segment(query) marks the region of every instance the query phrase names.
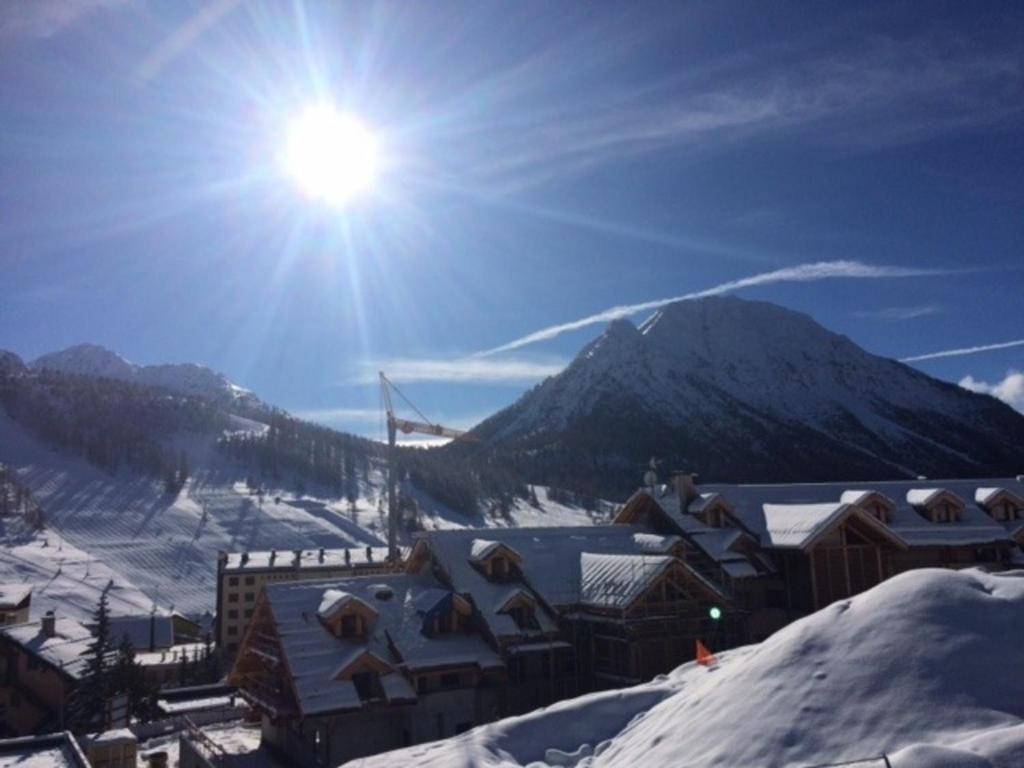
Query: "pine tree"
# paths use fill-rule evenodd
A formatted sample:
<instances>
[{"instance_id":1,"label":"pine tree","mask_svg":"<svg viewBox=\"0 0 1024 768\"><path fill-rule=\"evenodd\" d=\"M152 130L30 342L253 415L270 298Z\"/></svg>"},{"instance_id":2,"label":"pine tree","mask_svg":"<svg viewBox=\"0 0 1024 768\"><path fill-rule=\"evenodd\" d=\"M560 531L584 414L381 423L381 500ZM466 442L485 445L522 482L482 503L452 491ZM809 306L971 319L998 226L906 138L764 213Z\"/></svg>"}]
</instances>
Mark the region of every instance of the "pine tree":
<instances>
[{"instance_id":1,"label":"pine tree","mask_svg":"<svg viewBox=\"0 0 1024 768\"><path fill-rule=\"evenodd\" d=\"M112 693L124 694L127 698L129 716L147 722L154 714L151 710L151 686L146 680L141 666L136 659L135 648L126 634L119 645L114 663L110 673L110 681Z\"/></svg>"},{"instance_id":2,"label":"pine tree","mask_svg":"<svg viewBox=\"0 0 1024 768\"><path fill-rule=\"evenodd\" d=\"M107 589L103 589L93 618L94 628L94 640L87 646L85 654L86 660L85 669L77 687L72 705L73 711L70 719L76 728L83 730L104 726L106 704L112 692L109 659L111 648Z\"/></svg>"}]
</instances>

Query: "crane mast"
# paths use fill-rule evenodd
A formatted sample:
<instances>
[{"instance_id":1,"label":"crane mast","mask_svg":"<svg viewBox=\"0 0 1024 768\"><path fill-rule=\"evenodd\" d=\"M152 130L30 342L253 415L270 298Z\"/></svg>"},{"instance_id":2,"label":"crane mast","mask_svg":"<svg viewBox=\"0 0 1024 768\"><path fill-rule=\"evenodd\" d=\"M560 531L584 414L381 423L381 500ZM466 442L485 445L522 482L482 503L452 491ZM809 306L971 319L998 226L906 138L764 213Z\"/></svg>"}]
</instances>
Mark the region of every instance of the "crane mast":
<instances>
[{"instance_id":1,"label":"crane mast","mask_svg":"<svg viewBox=\"0 0 1024 768\"><path fill-rule=\"evenodd\" d=\"M453 439L466 439L466 433L430 422L395 386L383 371L379 372L382 407L386 415L388 444L387 453L388 469L387 482L388 504L388 560L395 564L398 560L397 534L398 524L397 495L397 433L409 434L416 433ZM416 421L396 417L391 395L392 391L399 395L416 413L423 421Z\"/></svg>"}]
</instances>

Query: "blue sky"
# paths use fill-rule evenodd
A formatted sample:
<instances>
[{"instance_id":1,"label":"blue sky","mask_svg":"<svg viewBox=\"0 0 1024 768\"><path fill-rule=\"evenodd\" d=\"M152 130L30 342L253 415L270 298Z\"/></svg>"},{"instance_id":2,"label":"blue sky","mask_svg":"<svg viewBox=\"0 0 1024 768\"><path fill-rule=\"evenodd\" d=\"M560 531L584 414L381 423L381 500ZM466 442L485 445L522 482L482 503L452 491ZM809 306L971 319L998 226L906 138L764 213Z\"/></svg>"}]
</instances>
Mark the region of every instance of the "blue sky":
<instances>
[{"instance_id":1,"label":"blue sky","mask_svg":"<svg viewBox=\"0 0 1024 768\"><path fill-rule=\"evenodd\" d=\"M898 358L1024 340L1024 5L1010 3L769 4L765 3L279 3L16 0L0 11L0 343L27 358L83 341L104 344L138 363L190 361L212 366L277 405L352 431L376 435L378 395L371 375L383 365L430 417L463 427L507 404L602 330L598 322L482 358L471 355L616 307L700 292L757 275L736 293L802 310L873 352ZM360 118L377 136L382 166L376 183L342 210L308 200L280 170L286 125L308 105L326 101ZM1024 345L914 362L930 374L1024 399Z\"/></svg>"}]
</instances>

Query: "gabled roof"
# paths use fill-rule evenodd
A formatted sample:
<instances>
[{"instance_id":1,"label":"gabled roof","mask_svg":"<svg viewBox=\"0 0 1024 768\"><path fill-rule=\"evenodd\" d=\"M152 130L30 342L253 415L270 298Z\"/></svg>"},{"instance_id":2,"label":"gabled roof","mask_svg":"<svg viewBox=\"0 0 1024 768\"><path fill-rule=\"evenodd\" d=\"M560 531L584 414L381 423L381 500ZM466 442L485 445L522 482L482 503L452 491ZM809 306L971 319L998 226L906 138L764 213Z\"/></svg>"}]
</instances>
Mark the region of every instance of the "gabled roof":
<instances>
[{"instance_id":1,"label":"gabled roof","mask_svg":"<svg viewBox=\"0 0 1024 768\"><path fill-rule=\"evenodd\" d=\"M21 607L30 597L32 593L32 585L23 583L0 584L0 610L12 610Z\"/></svg>"},{"instance_id":2,"label":"gabled roof","mask_svg":"<svg viewBox=\"0 0 1024 768\"><path fill-rule=\"evenodd\" d=\"M728 512L732 509L726 497L718 493L710 492L712 493L702 493L696 498L690 501L686 508L687 512L699 514L711 508L717 504L723 506Z\"/></svg>"},{"instance_id":3,"label":"gabled roof","mask_svg":"<svg viewBox=\"0 0 1024 768\"><path fill-rule=\"evenodd\" d=\"M364 600L348 592L339 589L329 588L323 592L318 609L317 614L322 620L329 621L353 606L358 606L374 616L378 614L377 610Z\"/></svg>"},{"instance_id":4,"label":"gabled roof","mask_svg":"<svg viewBox=\"0 0 1024 768\"><path fill-rule=\"evenodd\" d=\"M668 547L675 537L656 537L637 527L626 525L494 529L487 532L489 540L507 545L523 557L519 568L524 579L510 583L494 583L487 580L469 561L469 553L480 532L472 530L448 530L427 532L422 538L458 592L470 596L495 637L519 636L531 634L517 627L510 617L498 611L512 587L523 588L538 597L541 606L573 606L579 604L581 581L581 554L648 554L652 546ZM553 633L558 628L546 610L537 610L537 618L541 628L533 634Z\"/></svg>"},{"instance_id":5,"label":"gabled roof","mask_svg":"<svg viewBox=\"0 0 1024 768\"><path fill-rule=\"evenodd\" d=\"M944 497L961 507L965 506L964 502L961 498L951 491L947 489L939 487L940 488L914 488L907 491L906 496L907 503L916 508L927 508L938 501L939 499Z\"/></svg>"},{"instance_id":6,"label":"gabled roof","mask_svg":"<svg viewBox=\"0 0 1024 768\"><path fill-rule=\"evenodd\" d=\"M595 554L585 552L580 555L581 578L580 593L580 604L602 608L626 609L649 589L656 580L678 560L669 556Z\"/></svg>"},{"instance_id":7,"label":"gabled roof","mask_svg":"<svg viewBox=\"0 0 1024 768\"><path fill-rule=\"evenodd\" d=\"M479 634L451 633L429 636L423 633L423 604L435 605L448 592L429 573L356 576L317 582L284 582L265 586L263 596L272 615L284 660L291 674L297 702L303 715L358 709L363 706L353 683L333 679L367 653L394 669L421 669L449 665L476 665L482 668L500 667L503 663ZM331 608L340 601L346 605L356 600L371 607L378 616L364 638L338 638L323 625L318 614L324 603ZM395 693L402 701L416 695L407 687L392 679L384 688L385 694Z\"/></svg>"},{"instance_id":8,"label":"gabled roof","mask_svg":"<svg viewBox=\"0 0 1024 768\"><path fill-rule=\"evenodd\" d=\"M666 554L670 553L672 549L682 542L682 538L675 535L670 535L666 536L650 533L634 533L633 538L637 551L647 554Z\"/></svg>"},{"instance_id":9,"label":"gabled roof","mask_svg":"<svg viewBox=\"0 0 1024 768\"><path fill-rule=\"evenodd\" d=\"M807 549L831 530L850 517L856 517L895 545L905 548L906 544L899 536L882 523L856 506L839 502L812 504L764 504L765 535L762 540L763 545L779 549Z\"/></svg>"},{"instance_id":10,"label":"gabled roof","mask_svg":"<svg viewBox=\"0 0 1024 768\"><path fill-rule=\"evenodd\" d=\"M54 637L47 637L42 630L41 622L37 621L6 627L0 630L0 635L4 636L19 645L27 652L43 660L55 668L63 670L67 675L76 680L80 679L85 670L86 662L85 655L94 638L89 629L81 623L73 619L58 616L55 620L55 630Z\"/></svg>"},{"instance_id":11,"label":"gabled roof","mask_svg":"<svg viewBox=\"0 0 1024 768\"><path fill-rule=\"evenodd\" d=\"M762 507L765 503L786 504L808 504L834 502L841 499L843 493L857 490L877 492L898 501L887 526L911 547L950 546L973 546L1010 542L1010 535L1004 527L974 505L966 505L958 520L944 523L934 523L919 514L906 500L907 492L921 486L920 480L822 483L712 485L704 487L726 496L734 504L736 518L755 535L764 536L764 515ZM978 487L1000 486L1011 490L1018 495L1024 495L1024 483L1014 477L983 480L935 480L935 486L946 489L962 498L974 498Z\"/></svg>"},{"instance_id":12,"label":"gabled roof","mask_svg":"<svg viewBox=\"0 0 1024 768\"><path fill-rule=\"evenodd\" d=\"M1024 498L1010 490L1002 487L980 487L976 489L974 499L976 504L986 509L1002 500L1010 501L1013 505L1019 508L1024 508Z\"/></svg>"},{"instance_id":13,"label":"gabled roof","mask_svg":"<svg viewBox=\"0 0 1024 768\"><path fill-rule=\"evenodd\" d=\"M474 538L471 543L469 555L469 559L474 562L481 563L500 553L518 564L522 562L522 557L517 551L507 544L497 540Z\"/></svg>"},{"instance_id":14,"label":"gabled roof","mask_svg":"<svg viewBox=\"0 0 1024 768\"><path fill-rule=\"evenodd\" d=\"M895 501L882 493L871 489L854 489L852 490L844 490L840 496L839 501L846 504L860 505L874 498L881 500L888 509L895 509L897 505Z\"/></svg>"}]
</instances>

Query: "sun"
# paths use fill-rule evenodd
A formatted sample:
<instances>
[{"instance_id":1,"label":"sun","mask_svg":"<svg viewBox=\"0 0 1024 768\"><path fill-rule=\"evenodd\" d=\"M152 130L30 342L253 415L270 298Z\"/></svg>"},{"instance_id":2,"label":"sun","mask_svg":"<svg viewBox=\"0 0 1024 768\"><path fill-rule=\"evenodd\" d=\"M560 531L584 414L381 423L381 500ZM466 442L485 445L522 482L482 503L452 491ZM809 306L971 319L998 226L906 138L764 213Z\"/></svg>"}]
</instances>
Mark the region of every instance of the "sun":
<instances>
[{"instance_id":1,"label":"sun","mask_svg":"<svg viewBox=\"0 0 1024 768\"><path fill-rule=\"evenodd\" d=\"M340 208L359 194L371 187L377 175L378 165L378 143L371 131L353 115L344 113L327 104L318 104L307 108L289 123L283 161L284 170L309 197Z\"/></svg>"}]
</instances>

